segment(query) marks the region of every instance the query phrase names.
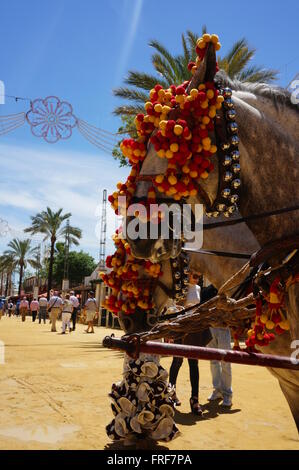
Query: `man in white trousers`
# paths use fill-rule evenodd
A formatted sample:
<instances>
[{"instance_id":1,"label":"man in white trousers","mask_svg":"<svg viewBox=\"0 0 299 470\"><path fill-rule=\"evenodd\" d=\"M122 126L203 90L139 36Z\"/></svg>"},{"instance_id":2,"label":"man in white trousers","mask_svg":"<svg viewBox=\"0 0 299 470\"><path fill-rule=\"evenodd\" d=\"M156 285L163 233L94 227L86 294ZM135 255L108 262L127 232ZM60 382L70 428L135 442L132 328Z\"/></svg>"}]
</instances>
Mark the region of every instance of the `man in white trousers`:
<instances>
[{"instance_id":1,"label":"man in white trousers","mask_svg":"<svg viewBox=\"0 0 299 470\"><path fill-rule=\"evenodd\" d=\"M213 360L210 362L210 366L212 375L213 391L208 400L213 401L220 399L223 399L222 406L227 407L232 407L232 376L231 363L227 362ZM212 335L212 339L209 343L207 347L229 350L231 349L231 336L229 328L211 328L210 329Z\"/></svg>"}]
</instances>

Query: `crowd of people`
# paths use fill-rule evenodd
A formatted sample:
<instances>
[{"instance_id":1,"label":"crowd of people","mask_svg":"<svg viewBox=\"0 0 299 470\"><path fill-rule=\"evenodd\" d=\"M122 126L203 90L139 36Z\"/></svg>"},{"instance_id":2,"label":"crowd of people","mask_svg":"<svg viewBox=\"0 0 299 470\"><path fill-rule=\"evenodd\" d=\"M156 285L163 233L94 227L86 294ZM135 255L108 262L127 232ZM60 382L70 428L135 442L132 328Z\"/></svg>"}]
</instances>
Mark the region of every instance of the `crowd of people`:
<instances>
[{"instance_id":1,"label":"crowd of people","mask_svg":"<svg viewBox=\"0 0 299 470\"><path fill-rule=\"evenodd\" d=\"M62 322L61 330L61 334L69 333L76 330L76 325L79 311L83 312L88 326L85 333L94 333L93 322L97 318L99 310L98 303L94 297L94 291L89 291L87 300L82 307L79 300L74 291L62 295L59 291L51 291L49 300L43 295L38 298L33 298L30 303L26 296L15 301L8 299L0 298L0 320L3 315L20 317L21 321L25 322L27 317L31 317L33 323L38 319L39 324L46 323L48 318L51 325L51 332L57 332L56 325L57 319L61 318Z\"/></svg>"}]
</instances>

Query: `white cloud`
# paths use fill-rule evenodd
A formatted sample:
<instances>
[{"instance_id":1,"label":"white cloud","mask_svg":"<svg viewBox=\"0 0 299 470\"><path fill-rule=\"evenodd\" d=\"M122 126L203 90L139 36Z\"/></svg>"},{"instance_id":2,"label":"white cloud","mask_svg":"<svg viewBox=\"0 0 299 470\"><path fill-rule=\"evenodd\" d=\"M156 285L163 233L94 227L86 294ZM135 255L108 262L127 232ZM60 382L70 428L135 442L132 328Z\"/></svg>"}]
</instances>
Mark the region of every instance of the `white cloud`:
<instances>
[{"instance_id":1,"label":"white cloud","mask_svg":"<svg viewBox=\"0 0 299 470\"><path fill-rule=\"evenodd\" d=\"M124 180L128 173L128 169L119 169L117 163L110 157L104 154L96 154L43 149L33 147L29 148L0 144L0 216L7 221L16 234L30 224L30 216L48 206L55 210L61 207L67 212L72 212L71 223L83 229L83 237L80 244L80 248L90 251L96 257L100 245L96 235L96 227L101 212L102 192L105 187L109 194L115 190L116 183L120 180ZM112 244L108 241L115 229L114 213L107 204L107 246L111 252ZM0 249L3 249L4 237L0 242Z\"/></svg>"}]
</instances>

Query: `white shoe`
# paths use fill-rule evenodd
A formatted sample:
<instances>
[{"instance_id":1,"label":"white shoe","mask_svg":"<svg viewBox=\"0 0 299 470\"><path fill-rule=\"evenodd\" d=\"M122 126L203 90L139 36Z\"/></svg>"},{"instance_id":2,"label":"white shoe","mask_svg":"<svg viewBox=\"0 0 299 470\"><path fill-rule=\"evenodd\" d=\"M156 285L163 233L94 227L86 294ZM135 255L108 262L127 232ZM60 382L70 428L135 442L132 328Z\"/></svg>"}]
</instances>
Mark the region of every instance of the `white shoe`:
<instances>
[{"instance_id":1,"label":"white shoe","mask_svg":"<svg viewBox=\"0 0 299 470\"><path fill-rule=\"evenodd\" d=\"M232 405L232 397L230 396L225 396L223 399L223 401L221 405L225 407L231 407Z\"/></svg>"},{"instance_id":2,"label":"white shoe","mask_svg":"<svg viewBox=\"0 0 299 470\"><path fill-rule=\"evenodd\" d=\"M208 396L208 401L214 401L218 399L222 399L223 397L220 391L216 390L215 389L209 397Z\"/></svg>"}]
</instances>

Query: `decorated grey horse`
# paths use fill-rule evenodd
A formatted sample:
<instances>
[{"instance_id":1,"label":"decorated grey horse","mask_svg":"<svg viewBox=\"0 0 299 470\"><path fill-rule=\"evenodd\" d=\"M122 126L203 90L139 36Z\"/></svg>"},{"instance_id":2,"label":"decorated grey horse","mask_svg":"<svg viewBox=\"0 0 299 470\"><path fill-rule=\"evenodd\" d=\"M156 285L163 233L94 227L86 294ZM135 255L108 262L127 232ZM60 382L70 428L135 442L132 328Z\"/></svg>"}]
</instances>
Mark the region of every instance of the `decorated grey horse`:
<instances>
[{"instance_id":1,"label":"decorated grey horse","mask_svg":"<svg viewBox=\"0 0 299 470\"><path fill-rule=\"evenodd\" d=\"M201 180L198 196L186 199L188 203L203 203L207 216L216 217L223 214L228 216L236 210L236 204L248 227L248 236L240 235L236 226L229 228L224 226L217 230L204 231L204 241L209 240L209 247L213 248L230 233L227 248L236 251L237 247L241 250L250 252L248 240L254 240L255 247L267 247L266 256L261 255L261 260L266 261L268 267L278 267L287 256L296 254L298 246L299 221L297 212L291 210L271 215L271 211L283 209L298 203L298 161L299 139L298 109L291 103L289 94L284 90L264 84L243 84L231 80L222 72L216 73L215 50L209 46L192 82L193 88L197 88L199 84L213 81L218 87L223 89L227 106L218 113L218 120L223 127L229 126L233 134L226 143L222 141L221 151L226 154L220 158L220 150L211 158L216 168L207 178ZM289 356L292 351L290 342L299 338L299 321L298 316L299 294L299 282L292 282L285 291L285 299L287 316L290 323L290 332L286 332L278 337L268 346L259 348L269 353ZM133 240L128 237L132 252L137 257L158 261L179 255L180 245L176 240L151 239L143 240L139 239ZM146 178L166 173L167 160L158 157L152 144L149 145L140 173L141 177L137 185L135 196L140 199L146 197L150 184ZM221 262L221 258L202 258L193 254L192 260L203 274L217 286L232 274L232 266L236 267L238 260ZM299 372L275 369L271 371L278 379L282 390L288 402L296 423L299 428ZM238 141L236 132L238 130L240 156L233 147ZM256 214L264 214L264 217L255 217ZM218 136L211 135L212 140Z\"/></svg>"}]
</instances>

